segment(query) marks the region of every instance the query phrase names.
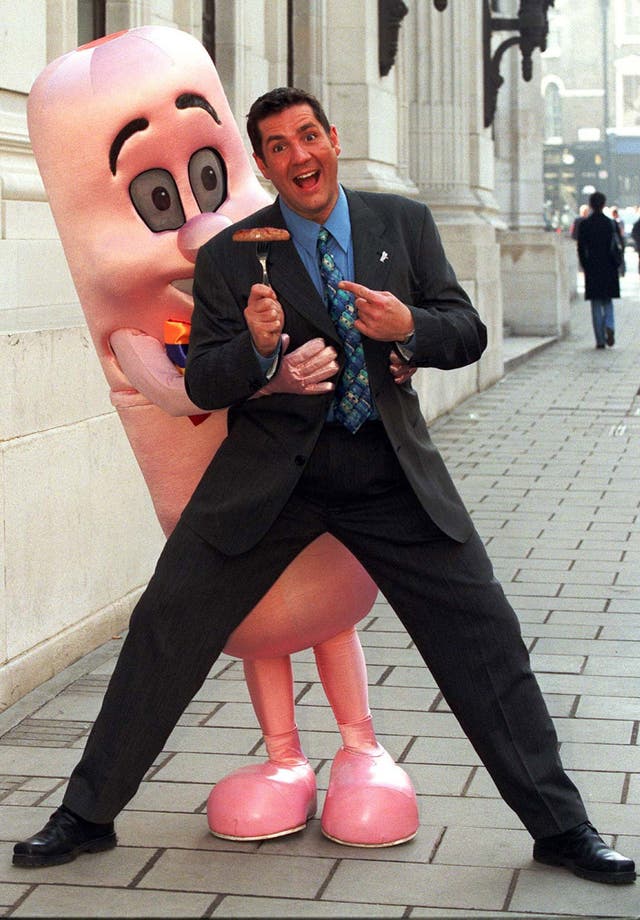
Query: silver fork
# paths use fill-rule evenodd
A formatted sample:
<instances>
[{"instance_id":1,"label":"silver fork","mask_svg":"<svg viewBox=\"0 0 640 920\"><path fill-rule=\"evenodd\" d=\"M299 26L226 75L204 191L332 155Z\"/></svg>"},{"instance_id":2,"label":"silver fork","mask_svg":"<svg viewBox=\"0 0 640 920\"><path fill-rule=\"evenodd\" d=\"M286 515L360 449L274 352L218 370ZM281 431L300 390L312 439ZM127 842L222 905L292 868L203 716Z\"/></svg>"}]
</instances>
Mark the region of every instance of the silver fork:
<instances>
[{"instance_id":1,"label":"silver fork","mask_svg":"<svg viewBox=\"0 0 640 920\"><path fill-rule=\"evenodd\" d=\"M256 255L262 267L262 283L266 285L270 284L266 265L269 248L268 242L264 241L258 241L256 244Z\"/></svg>"}]
</instances>

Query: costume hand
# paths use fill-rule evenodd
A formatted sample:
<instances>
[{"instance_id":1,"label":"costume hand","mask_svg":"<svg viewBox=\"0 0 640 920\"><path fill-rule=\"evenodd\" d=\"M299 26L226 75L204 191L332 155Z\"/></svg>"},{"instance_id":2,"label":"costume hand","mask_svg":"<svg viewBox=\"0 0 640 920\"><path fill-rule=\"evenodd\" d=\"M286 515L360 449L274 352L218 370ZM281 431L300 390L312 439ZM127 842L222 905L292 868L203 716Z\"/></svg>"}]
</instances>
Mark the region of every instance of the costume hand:
<instances>
[{"instance_id":1,"label":"costume hand","mask_svg":"<svg viewBox=\"0 0 640 920\"><path fill-rule=\"evenodd\" d=\"M276 393L288 393L312 395L328 392L334 389L334 384L327 379L335 375L339 370L334 347L325 345L323 338L314 338L283 357L277 373L269 383L255 395L266 395ZM289 336L283 333L281 341L282 354L286 353L289 343Z\"/></svg>"},{"instance_id":2,"label":"costume hand","mask_svg":"<svg viewBox=\"0 0 640 920\"><path fill-rule=\"evenodd\" d=\"M273 354L277 348L284 323L284 313L274 291L269 285L259 284L253 284L244 314L255 348L262 356L267 357Z\"/></svg>"},{"instance_id":3,"label":"costume hand","mask_svg":"<svg viewBox=\"0 0 640 920\"><path fill-rule=\"evenodd\" d=\"M402 384L411 378L416 373L417 368L406 363L394 349L390 354L390 364L389 362L390 371L396 384Z\"/></svg>"},{"instance_id":4,"label":"costume hand","mask_svg":"<svg viewBox=\"0 0 640 920\"><path fill-rule=\"evenodd\" d=\"M390 292L374 291L362 285L347 281L342 281L338 286L354 294L355 304L358 316L354 324L361 334L373 339L381 341L403 341L414 329L413 317L409 308Z\"/></svg>"}]
</instances>

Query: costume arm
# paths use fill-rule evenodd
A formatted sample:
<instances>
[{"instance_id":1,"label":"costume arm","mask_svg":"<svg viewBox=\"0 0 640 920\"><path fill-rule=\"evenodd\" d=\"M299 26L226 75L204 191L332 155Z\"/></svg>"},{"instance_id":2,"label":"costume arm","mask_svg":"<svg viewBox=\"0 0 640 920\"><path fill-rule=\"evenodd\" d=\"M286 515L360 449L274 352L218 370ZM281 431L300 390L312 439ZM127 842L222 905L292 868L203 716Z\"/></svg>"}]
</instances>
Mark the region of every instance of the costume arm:
<instances>
[{"instance_id":1,"label":"costume arm","mask_svg":"<svg viewBox=\"0 0 640 920\"><path fill-rule=\"evenodd\" d=\"M137 329L115 329L110 338L110 345L121 369L131 384L152 403L158 406L171 416L192 416L198 414L199 410L186 395L183 376L167 356L164 345L155 338Z\"/></svg>"}]
</instances>

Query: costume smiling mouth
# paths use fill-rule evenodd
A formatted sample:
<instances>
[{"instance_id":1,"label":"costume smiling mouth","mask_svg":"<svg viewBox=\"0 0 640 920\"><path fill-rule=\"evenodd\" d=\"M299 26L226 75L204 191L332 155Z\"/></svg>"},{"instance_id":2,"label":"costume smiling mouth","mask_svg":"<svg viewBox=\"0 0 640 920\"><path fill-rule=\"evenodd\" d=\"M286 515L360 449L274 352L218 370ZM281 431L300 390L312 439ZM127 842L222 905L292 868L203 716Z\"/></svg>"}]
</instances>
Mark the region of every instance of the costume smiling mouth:
<instances>
[{"instance_id":1,"label":"costume smiling mouth","mask_svg":"<svg viewBox=\"0 0 640 920\"><path fill-rule=\"evenodd\" d=\"M192 297L193 295L193 278L187 278L183 279L178 279L171 282L171 285L179 291Z\"/></svg>"}]
</instances>

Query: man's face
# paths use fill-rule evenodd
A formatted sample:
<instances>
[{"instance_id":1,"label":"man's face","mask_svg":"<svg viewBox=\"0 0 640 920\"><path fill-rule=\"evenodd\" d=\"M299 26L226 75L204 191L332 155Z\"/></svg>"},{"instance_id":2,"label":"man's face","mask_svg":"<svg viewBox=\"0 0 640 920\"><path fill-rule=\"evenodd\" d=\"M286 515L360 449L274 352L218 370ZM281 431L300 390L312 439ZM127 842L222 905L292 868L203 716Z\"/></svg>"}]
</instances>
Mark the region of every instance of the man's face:
<instances>
[{"instance_id":1,"label":"man's face","mask_svg":"<svg viewBox=\"0 0 640 920\"><path fill-rule=\"evenodd\" d=\"M262 157L253 155L263 175L271 181L286 204L302 217L322 224L330 214L337 200L338 194L337 164L340 148L337 131L333 125L327 134L308 104L297 104L266 118L259 123L262 141Z\"/></svg>"}]
</instances>

